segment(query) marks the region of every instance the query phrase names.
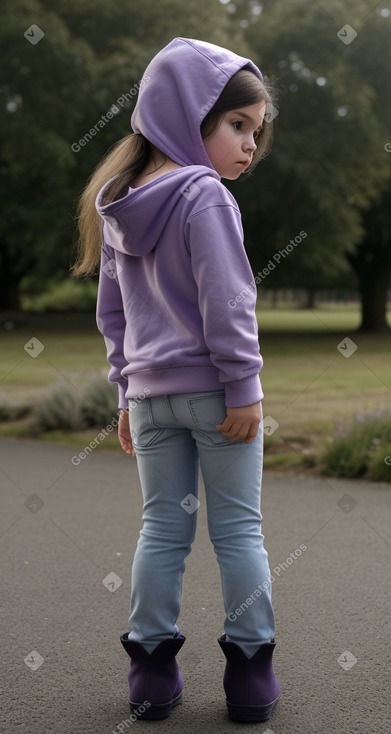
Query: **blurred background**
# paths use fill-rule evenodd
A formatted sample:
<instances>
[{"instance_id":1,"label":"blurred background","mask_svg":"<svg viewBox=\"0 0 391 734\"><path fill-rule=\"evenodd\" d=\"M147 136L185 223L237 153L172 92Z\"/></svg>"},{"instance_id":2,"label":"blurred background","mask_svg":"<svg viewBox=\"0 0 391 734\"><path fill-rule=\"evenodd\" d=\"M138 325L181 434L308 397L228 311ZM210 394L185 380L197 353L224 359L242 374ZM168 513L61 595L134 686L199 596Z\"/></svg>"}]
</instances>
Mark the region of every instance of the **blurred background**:
<instances>
[{"instance_id":1,"label":"blurred background","mask_svg":"<svg viewBox=\"0 0 391 734\"><path fill-rule=\"evenodd\" d=\"M216 43L252 59L274 84L277 98L273 149L248 179L225 183L240 204L245 232L245 244L258 288L259 337L264 366L261 375L264 393L265 468L391 481L390 273L391 269L391 6L389 2L324 0L234 0L142 0L68 0L54 4L44 0L5 0L2 5L0 91L1 95L0 334L0 437L27 437L92 449L120 449L114 431L101 432L117 415L117 390L107 382L106 348L95 324L97 278L76 282L68 272L75 258L77 199L96 165L112 145L129 133L138 82L151 58L177 35Z\"/></svg>"}]
</instances>

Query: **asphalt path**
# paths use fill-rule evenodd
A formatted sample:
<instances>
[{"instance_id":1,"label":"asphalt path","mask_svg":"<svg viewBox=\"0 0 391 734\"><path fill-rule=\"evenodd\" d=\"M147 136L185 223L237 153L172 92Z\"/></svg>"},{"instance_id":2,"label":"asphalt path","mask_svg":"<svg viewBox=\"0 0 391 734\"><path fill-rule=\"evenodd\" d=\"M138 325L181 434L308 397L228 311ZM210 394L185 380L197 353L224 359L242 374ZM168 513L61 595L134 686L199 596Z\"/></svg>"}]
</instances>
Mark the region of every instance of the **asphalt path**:
<instances>
[{"instance_id":1,"label":"asphalt path","mask_svg":"<svg viewBox=\"0 0 391 734\"><path fill-rule=\"evenodd\" d=\"M228 720L222 683L225 660L217 642L224 617L218 566L207 532L203 486L201 490L197 536L186 565L182 611L178 622L187 639L177 658L185 680L183 701L164 722L129 721L127 678L129 660L118 638L128 627L131 564L141 524L141 495L135 458L100 448L78 462L78 450L39 442L4 439L0 442L0 476L1 496L0 543L2 583L2 729L9 734L107 734L123 732L233 733L250 731L271 734L382 734L391 731L390 696L390 485L265 473L262 492L263 531L273 580L272 593L277 626L274 665L281 687L281 698L270 720L261 724L238 724Z\"/></svg>"}]
</instances>

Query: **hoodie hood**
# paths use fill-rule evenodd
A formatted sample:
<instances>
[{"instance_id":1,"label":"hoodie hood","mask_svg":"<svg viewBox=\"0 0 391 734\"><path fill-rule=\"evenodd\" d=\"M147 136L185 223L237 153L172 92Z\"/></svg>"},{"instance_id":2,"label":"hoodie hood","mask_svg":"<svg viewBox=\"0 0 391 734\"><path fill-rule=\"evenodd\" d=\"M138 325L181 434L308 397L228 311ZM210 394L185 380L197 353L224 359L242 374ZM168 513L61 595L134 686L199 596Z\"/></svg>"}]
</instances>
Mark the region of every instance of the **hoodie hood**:
<instances>
[{"instance_id":1,"label":"hoodie hood","mask_svg":"<svg viewBox=\"0 0 391 734\"><path fill-rule=\"evenodd\" d=\"M141 81L138 99L131 118L131 125L134 132L140 132L154 145L174 161L182 166L195 165L202 165L214 170L204 147L200 130L201 123L216 102L226 84L235 73L242 69L249 69L263 82L263 75L252 61L219 46L202 41L179 37L174 39L154 57L146 69Z\"/></svg>"},{"instance_id":2,"label":"hoodie hood","mask_svg":"<svg viewBox=\"0 0 391 734\"><path fill-rule=\"evenodd\" d=\"M146 255L157 245L173 209L187 198L188 205L192 201L194 192L198 191L197 181L206 176L221 181L218 173L203 166L185 166L162 176L139 188L129 188L128 194L122 198L101 207L100 202L106 187L115 179L110 179L101 189L96 200L96 208L103 220L103 237L105 242L116 250L134 256Z\"/></svg>"},{"instance_id":3,"label":"hoodie hood","mask_svg":"<svg viewBox=\"0 0 391 734\"><path fill-rule=\"evenodd\" d=\"M123 198L102 206L101 201L105 187L111 183L111 178L99 191L95 204L98 212L104 221L103 234L105 242L116 250L134 256L146 255L157 245L173 209L186 198L188 210L198 186L196 182L202 177L222 181L208 157L201 135L200 127L203 119L213 106L230 78L241 69L249 69L263 82L262 74L252 61L223 48L206 42L184 38L175 38L153 58L142 77L138 99L131 120L133 131L142 133L150 142L183 168L179 168L138 188L130 188ZM221 185L231 202L236 203L226 188Z\"/></svg>"}]
</instances>

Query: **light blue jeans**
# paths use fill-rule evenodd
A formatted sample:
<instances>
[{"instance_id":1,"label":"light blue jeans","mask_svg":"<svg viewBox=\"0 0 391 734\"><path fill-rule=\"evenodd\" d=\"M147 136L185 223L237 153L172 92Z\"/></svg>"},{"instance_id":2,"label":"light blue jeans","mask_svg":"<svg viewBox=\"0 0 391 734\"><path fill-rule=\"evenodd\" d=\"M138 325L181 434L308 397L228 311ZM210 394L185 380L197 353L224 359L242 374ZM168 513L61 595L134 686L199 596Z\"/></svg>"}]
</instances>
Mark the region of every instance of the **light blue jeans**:
<instances>
[{"instance_id":1,"label":"light blue jeans","mask_svg":"<svg viewBox=\"0 0 391 734\"><path fill-rule=\"evenodd\" d=\"M260 506L263 454L263 433L261 429L253 443L233 442L224 437L214 426L225 421L226 411L223 390L145 398L130 409L130 425L143 495L143 524L133 561L129 624L131 629L128 639L141 643L149 653L163 640L174 636L178 629L176 622L180 612L185 559L190 552L196 531L198 500L198 467L200 463L205 486L209 535L219 563L225 612L224 630L230 640L238 644L248 657L252 656L262 643L269 642L275 635L275 622L271 599L270 571L261 528L262 517Z\"/></svg>"}]
</instances>

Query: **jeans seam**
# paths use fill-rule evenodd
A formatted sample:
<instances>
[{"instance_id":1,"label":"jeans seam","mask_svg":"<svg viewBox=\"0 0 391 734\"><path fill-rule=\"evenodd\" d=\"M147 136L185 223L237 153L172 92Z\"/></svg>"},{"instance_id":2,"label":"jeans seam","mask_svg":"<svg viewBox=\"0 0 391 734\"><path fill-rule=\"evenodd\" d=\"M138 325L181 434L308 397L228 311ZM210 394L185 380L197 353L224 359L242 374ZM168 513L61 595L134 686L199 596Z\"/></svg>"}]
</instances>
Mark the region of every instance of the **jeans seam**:
<instances>
[{"instance_id":1,"label":"jeans seam","mask_svg":"<svg viewBox=\"0 0 391 734\"><path fill-rule=\"evenodd\" d=\"M178 421L173 412L170 400L170 396L169 395L165 395L164 398L165 405L168 410L170 414L170 415L175 422L178 423Z\"/></svg>"}]
</instances>

